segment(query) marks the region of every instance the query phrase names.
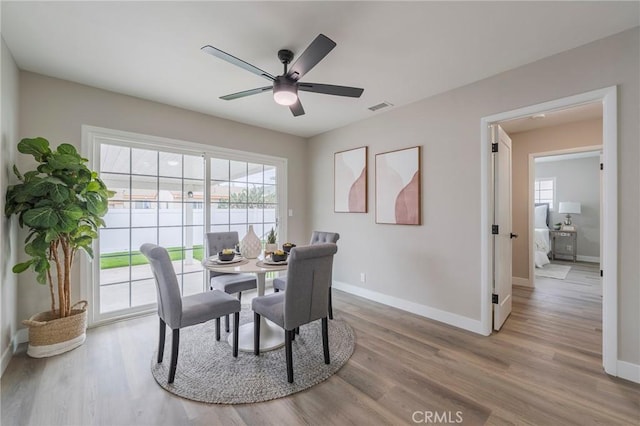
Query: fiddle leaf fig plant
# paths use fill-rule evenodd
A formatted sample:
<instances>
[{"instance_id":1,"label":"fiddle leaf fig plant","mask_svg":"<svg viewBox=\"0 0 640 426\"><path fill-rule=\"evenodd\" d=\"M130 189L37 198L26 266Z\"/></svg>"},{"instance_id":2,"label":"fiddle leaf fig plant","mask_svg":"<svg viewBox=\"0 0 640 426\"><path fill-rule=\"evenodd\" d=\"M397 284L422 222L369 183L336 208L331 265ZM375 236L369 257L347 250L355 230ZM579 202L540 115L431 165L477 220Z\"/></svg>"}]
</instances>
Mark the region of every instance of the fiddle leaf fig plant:
<instances>
[{"instance_id":1,"label":"fiddle leaf fig plant","mask_svg":"<svg viewBox=\"0 0 640 426\"><path fill-rule=\"evenodd\" d=\"M83 250L92 258L92 241L98 237L98 228L105 225L103 218L108 208L108 198L114 195L99 178L97 173L87 168L87 159L81 157L73 145L62 143L53 151L45 138L22 139L18 145L18 151L23 154L32 155L38 164L36 169L21 174L15 164L13 170L20 183L7 187L5 213L7 217L17 214L19 227L29 229L24 248L29 259L12 267L15 274L31 269L35 271L37 281L42 284L49 284L51 299L51 309L59 318L71 315L70 290L70 278L72 263L78 251ZM59 303L56 309L56 297Z\"/></svg>"}]
</instances>

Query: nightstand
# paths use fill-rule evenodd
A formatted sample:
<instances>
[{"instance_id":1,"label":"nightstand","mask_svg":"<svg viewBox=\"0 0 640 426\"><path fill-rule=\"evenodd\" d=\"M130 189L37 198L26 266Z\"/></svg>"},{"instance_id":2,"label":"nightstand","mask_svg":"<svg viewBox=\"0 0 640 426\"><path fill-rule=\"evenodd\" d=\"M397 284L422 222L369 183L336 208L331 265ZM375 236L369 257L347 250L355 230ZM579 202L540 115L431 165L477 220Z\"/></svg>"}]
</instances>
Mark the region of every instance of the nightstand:
<instances>
[{"instance_id":1,"label":"nightstand","mask_svg":"<svg viewBox=\"0 0 640 426\"><path fill-rule=\"evenodd\" d=\"M574 263L577 259L577 231L555 230L550 230L551 240L552 261L559 257L566 258L571 257Z\"/></svg>"}]
</instances>

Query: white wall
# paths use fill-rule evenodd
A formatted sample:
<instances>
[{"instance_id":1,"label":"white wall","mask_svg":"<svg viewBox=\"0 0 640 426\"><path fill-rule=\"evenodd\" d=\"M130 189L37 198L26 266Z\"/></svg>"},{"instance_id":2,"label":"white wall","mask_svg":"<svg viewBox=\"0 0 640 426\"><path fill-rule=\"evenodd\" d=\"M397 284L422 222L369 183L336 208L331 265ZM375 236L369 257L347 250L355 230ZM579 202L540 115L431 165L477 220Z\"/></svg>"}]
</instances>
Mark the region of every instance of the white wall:
<instances>
[{"instance_id":1,"label":"white wall","mask_svg":"<svg viewBox=\"0 0 640 426\"><path fill-rule=\"evenodd\" d=\"M566 215L558 213L559 202L568 201L581 202L581 214L572 215L572 221L577 229L577 255L596 259L600 257L600 171L599 167L600 161L599 157L584 158L545 162L539 162L535 164L535 178L555 178L556 184L556 202L554 206L554 210L550 212L550 225L563 221Z\"/></svg>"},{"instance_id":2,"label":"white wall","mask_svg":"<svg viewBox=\"0 0 640 426\"><path fill-rule=\"evenodd\" d=\"M19 97L18 93L19 81L19 72L14 60L4 40L0 38L1 88L0 113L1 117L0 132L1 144L0 167L0 351L2 355L0 373L4 372L12 353L11 341L15 333L18 319L16 313L17 297L17 277L12 273L11 269L16 260L17 244L15 219L9 220L4 216L5 195L7 186L16 180L12 171L16 150L15 146L18 135L18 119Z\"/></svg>"},{"instance_id":3,"label":"white wall","mask_svg":"<svg viewBox=\"0 0 640 426\"><path fill-rule=\"evenodd\" d=\"M80 147L81 137L81 128L83 124L205 144L280 157L288 159L288 208L294 210L294 216L288 218L288 239L295 241L307 241L308 237L306 181L307 141L303 138L243 124L170 106L28 72L22 71L20 75L20 138L42 136L55 145L64 142ZM18 307L17 316L21 319L48 308L48 288L36 284L30 271L19 275ZM79 274L77 264L73 276L72 300L79 300ZM24 169L30 165L28 156L19 155L18 166ZM23 238L24 231L20 231L17 238Z\"/></svg>"},{"instance_id":4,"label":"white wall","mask_svg":"<svg viewBox=\"0 0 640 426\"><path fill-rule=\"evenodd\" d=\"M451 91L384 113L372 114L372 118L311 138L309 145L310 188L311 228L335 231L341 233L340 248L334 265L334 280L350 285L351 290L403 304L436 318L473 327L479 326L481 305L480 294L481 270L480 223L480 119L486 116L618 84L619 196L619 359L640 365L640 291L638 283L640 250L639 209L639 117L640 31L636 28ZM422 171L423 226L376 225L374 207L374 155L378 153L416 145L423 146ZM326 178L332 174L334 152L369 145L369 214L333 214L333 192ZM387 254L390 249L403 253L398 259L390 260ZM359 272L367 273L367 283L360 283Z\"/></svg>"}]
</instances>

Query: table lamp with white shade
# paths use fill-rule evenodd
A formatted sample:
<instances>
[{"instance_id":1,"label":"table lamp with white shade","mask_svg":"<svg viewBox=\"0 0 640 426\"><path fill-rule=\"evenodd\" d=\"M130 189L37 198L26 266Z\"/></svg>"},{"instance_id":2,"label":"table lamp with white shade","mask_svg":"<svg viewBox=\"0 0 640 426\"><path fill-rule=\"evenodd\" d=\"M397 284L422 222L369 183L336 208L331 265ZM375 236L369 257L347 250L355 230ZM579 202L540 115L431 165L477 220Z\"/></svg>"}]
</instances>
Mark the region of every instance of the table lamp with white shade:
<instances>
[{"instance_id":1,"label":"table lamp with white shade","mask_svg":"<svg viewBox=\"0 0 640 426\"><path fill-rule=\"evenodd\" d=\"M559 202L559 214L566 214L564 225L571 226L572 224L571 218L571 214L581 214L581 204L578 202Z\"/></svg>"}]
</instances>

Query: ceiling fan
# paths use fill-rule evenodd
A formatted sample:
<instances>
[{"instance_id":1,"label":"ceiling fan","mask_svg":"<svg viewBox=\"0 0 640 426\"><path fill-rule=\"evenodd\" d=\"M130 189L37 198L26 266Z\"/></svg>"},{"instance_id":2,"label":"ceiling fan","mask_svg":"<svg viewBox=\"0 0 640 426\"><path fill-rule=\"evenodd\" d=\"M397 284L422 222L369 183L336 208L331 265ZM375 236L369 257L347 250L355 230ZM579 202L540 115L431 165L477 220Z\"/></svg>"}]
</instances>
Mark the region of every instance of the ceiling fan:
<instances>
[{"instance_id":1,"label":"ceiling fan","mask_svg":"<svg viewBox=\"0 0 640 426\"><path fill-rule=\"evenodd\" d=\"M225 100L232 100L273 90L275 103L289 107L294 116L306 114L298 97L298 91L303 91L357 98L361 96L365 89L352 87L313 83L299 82L301 78L326 56L337 44L324 35L320 33L292 65L288 67L294 56L292 51L284 49L278 51L278 58L284 66L283 75L275 76L210 45L203 46L201 50L271 81L272 85L231 94L219 98Z\"/></svg>"}]
</instances>

